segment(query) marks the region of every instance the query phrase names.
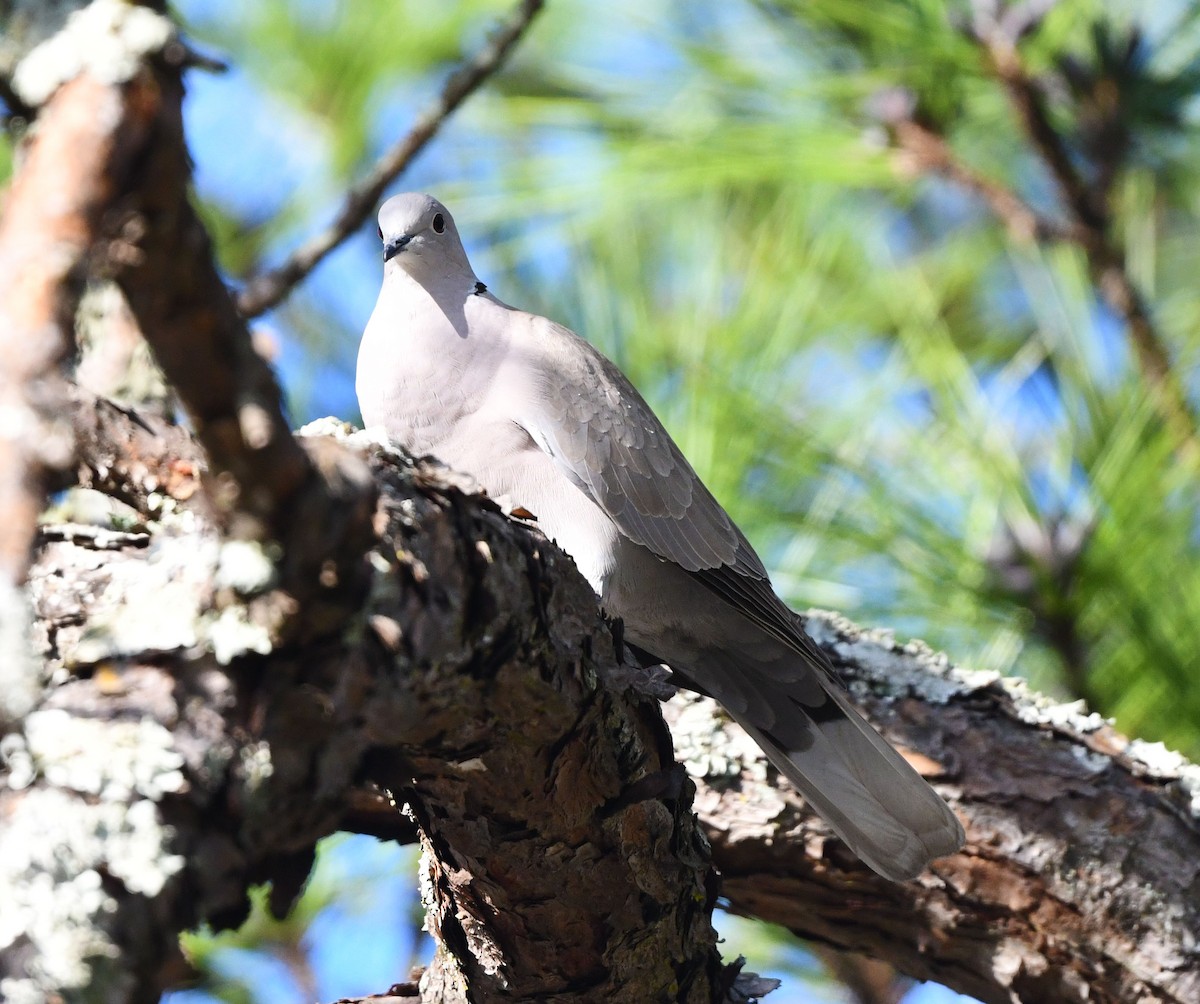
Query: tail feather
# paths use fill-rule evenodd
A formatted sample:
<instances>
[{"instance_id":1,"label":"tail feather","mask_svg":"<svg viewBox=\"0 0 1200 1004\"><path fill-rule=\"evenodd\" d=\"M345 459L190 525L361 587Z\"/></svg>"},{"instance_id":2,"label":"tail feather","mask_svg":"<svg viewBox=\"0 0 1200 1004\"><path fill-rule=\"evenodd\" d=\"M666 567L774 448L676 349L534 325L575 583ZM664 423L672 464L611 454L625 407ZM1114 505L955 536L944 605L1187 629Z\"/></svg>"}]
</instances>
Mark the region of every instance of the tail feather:
<instances>
[{"instance_id":1,"label":"tail feather","mask_svg":"<svg viewBox=\"0 0 1200 1004\"><path fill-rule=\"evenodd\" d=\"M832 687L828 692L829 701L810 715L797 703L795 714L807 719L806 740L802 749L790 749L735 711L734 718L845 843L876 872L896 882L916 877L933 859L956 852L965 841L962 826L947 805L924 780Z\"/></svg>"}]
</instances>

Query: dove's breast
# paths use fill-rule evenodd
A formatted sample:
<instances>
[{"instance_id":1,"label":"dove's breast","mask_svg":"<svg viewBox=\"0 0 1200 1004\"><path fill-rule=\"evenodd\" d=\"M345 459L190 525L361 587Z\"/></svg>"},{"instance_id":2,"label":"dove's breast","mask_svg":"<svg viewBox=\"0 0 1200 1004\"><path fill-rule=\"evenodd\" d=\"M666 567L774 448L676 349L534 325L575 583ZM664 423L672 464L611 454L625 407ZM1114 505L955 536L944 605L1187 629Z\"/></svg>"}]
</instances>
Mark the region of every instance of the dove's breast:
<instances>
[{"instance_id":1,"label":"dove's breast","mask_svg":"<svg viewBox=\"0 0 1200 1004\"><path fill-rule=\"evenodd\" d=\"M613 572L621 540L619 532L607 514L565 477L550 457L537 447L524 431L509 422L508 428L517 430L517 435L498 449L486 451L469 444L459 460L446 460L453 466L472 474L491 496L507 507L522 507L533 514L541 531L571 556L598 596L603 596Z\"/></svg>"},{"instance_id":2,"label":"dove's breast","mask_svg":"<svg viewBox=\"0 0 1200 1004\"><path fill-rule=\"evenodd\" d=\"M461 468L473 474L492 496L509 505L523 507L535 515L540 529L570 555L598 595L603 595L616 563L621 536L608 514L572 482L558 462L542 448L537 432L537 404L547 380L562 380L539 336L535 317L482 297L477 304L468 304L468 315L478 314L480 327L486 327L488 317L503 325L511 340L473 424L477 434L462 443Z\"/></svg>"},{"instance_id":3,"label":"dove's breast","mask_svg":"<svg viewBox=\"0 0 1200 1004\"><path fill-rule=\"evenodd\" d=\"M597 593L602 595L613 568L619 533L609 517L569 480L527 432L523 421L537 386L542 360L525 315L487 296L468 295L449 307L438 304L425 290L400 275L395 282L386 282L360 344L355 385L365 426L383 426L390 439L417 455L430 454L455 469L471 475L500 504L525 508L536 516L540 528L571 556Z\"/></svg>"},{"instance_id":4,"label":"dove's breast","mask_svg":"<svg viewBox=\"0 0 1200 1004\"><path fill-rule=\"evenodd\" d=\"M461 297L450 306L441 306L422 287L398 271L387 277L362 339L357 362L356 390L365 426L384 426L390 438L417 454L432 454L453 465L452 455L461 441L477 430L478 416L486 402L505 351L504 339L488 339L485 332L470 332Z\"/></svg>"}]
</instances>

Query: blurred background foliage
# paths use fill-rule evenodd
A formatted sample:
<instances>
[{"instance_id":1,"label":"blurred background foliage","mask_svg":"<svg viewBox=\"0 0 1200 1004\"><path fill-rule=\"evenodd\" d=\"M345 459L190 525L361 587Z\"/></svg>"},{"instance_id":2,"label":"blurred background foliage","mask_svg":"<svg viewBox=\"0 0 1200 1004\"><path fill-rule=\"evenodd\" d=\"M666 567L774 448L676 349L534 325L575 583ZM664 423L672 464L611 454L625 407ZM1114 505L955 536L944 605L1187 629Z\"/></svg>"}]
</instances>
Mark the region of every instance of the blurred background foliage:
<instances>
[{"instance_id":1,"label":"blurred background foliage","mask_svg":"<svg viewBox=\"0 0 1200 1004\"><path fill-rule=\"evenodd\" d=\"M925 639L963 665L1021 675L1061 699L1083 698L1128 733L1200 755L1200 539L1196 414L1200 191L1200 4L1178 0L612 0L551 0L512 59L455 117L394 190L430 190L453 208L479 274L502 299L569 323L613 357L645 393L702 475L756 543L786 598ZM476 50L511 1L178 0L174 9L196 45L229 61L227 74L191 73L187 115L201 201L233 284L269 265L333 217L343 188L400 136L461 55ZM296 422L330 412L354 420L353 360L381 273L371 221L258 326L275 349ZM1147 323L1184 395L1182 429L1164 420L1163 395L1131 346L1131 318L1098 281L1099 244L1145 300ZM1035 87L1044 123L1086 196L1088 233L999 63L1006 51ZM974 177L1052 225L1033 236L999 216ZM936 140L952 169L932 169L902 139L907 125ZM829 982L771 1000L848 999Z\"/></svg>"},{"instance_id":2,"label":"blurred background foliage","mask_svg":"<svg viewBox=\"0 0 1200 1004\"><path fill-rule=\"evenodd\" d=\"M1200 4L1077 0L1015 4L945 0L643 0L604 5L552 0L508 65L462 109L396 188L431 189L454 208L481 274L504 299L566 321L611 354L652 401L688 455L763 551L781 589L796 605L836 607L863 622L923 637L965 665L1019 673L1062 698L1083 697L1130 733L1200 755L1200 575L1195 455L1170 436L1127 334L1127 319L1099 294L1084 243L1069 239L1020 239L967 187L912 162L895 138L896 116L941 138L957 163L1007 190L1065 231L1073 213L978 36L979 25L1008 18L1021 63L1044 95L1046 119L1102 210L1104 234L1121 252L1179 380L1191 394L1200 346L1197 238ZM189 115L199 191L234 283L277 259L334 214L340 191L400 135L458 58L478 48L509 2L420 3L186 0L176 7L192 39L231 62L227 75L192 74ZM380 269L370 222L263 323L274 334L296 421L330 412L354 419L352 369L358 335L373 304Z\"/></svg>"}]
</instances>

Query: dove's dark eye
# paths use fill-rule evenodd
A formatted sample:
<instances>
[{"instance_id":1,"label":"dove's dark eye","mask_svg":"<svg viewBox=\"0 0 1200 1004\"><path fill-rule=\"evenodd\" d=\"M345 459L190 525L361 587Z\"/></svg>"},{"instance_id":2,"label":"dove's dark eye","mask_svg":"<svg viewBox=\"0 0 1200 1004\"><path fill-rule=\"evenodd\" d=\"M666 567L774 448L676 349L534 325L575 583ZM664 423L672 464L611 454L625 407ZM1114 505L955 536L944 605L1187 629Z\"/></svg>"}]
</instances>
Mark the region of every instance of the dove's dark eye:
<instances>
[{"instance_id":1,"label":"dove's dark eye","mask_svg":"<svg viewBox=\"0 0 1200 1004\"><path fill-rule=\"evenodd\" d=\"M377 225L377 232L378 236L381 241L383 240L383 236L381 226Z\"/></svg>"},{"instance_id":2,"label":"dove's dark eye","mask_svg":"<svg viewBox=\"0 0 1200 1004\"><path fill-rule=\"evenodd\" d=\"M445 229L445 221L442 214L438 213L433 217L432 226L434 231L439 234L443 233Z\"/></svg>"}]
</instances>

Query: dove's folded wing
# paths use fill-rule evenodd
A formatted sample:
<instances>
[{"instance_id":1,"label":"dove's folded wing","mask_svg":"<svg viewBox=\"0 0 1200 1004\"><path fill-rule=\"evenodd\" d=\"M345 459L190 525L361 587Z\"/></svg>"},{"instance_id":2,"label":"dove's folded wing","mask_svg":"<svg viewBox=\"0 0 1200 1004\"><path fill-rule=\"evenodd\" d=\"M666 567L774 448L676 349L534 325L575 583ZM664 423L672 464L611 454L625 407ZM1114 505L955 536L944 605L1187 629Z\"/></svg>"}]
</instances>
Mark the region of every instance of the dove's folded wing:
<instances>
[{"instance_id":1,"label":"dove's folded wing","mask_svg":"<svg viewBox=\"0 0 1200 1004\"><path fill-rule=\"evenodd\" d=\"M744 576L766 579L765 568L744 536L708 490L643 398L618 368L572 331L541 318L531 318L534 325L542 328L543 366L522 424L537 444L554 459L563 474L605 511L625 536L691 572L728 567Z\"/></svg>"},{"instance_id":2,"label":"dove's folded wing","mask_svg":"<svg viewBox=\"0 0 1200 1004\"><path fill-rule=\"evenodd\" d=\"M804 633L795 616L775 595L763 564L745 537L700 479L645 400L618 368L574 332L539 317L531 321L544 327L541 340L545 359L525 427L536 443L555 460L561 471L607 513L625 536L690 572L714 593L774 637L826 671L833 672L828 660Z\"/></svg>"}]
</instances>

